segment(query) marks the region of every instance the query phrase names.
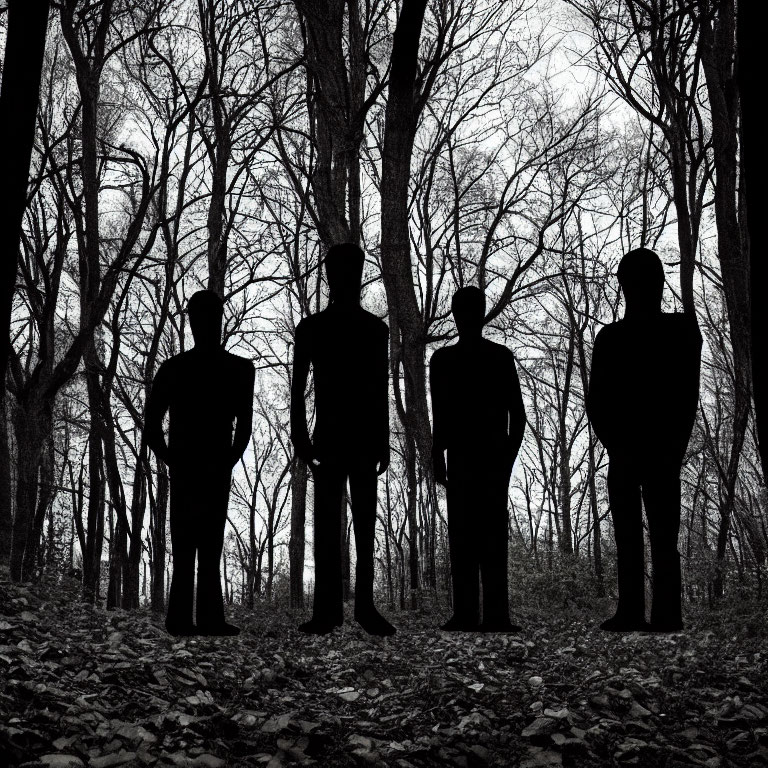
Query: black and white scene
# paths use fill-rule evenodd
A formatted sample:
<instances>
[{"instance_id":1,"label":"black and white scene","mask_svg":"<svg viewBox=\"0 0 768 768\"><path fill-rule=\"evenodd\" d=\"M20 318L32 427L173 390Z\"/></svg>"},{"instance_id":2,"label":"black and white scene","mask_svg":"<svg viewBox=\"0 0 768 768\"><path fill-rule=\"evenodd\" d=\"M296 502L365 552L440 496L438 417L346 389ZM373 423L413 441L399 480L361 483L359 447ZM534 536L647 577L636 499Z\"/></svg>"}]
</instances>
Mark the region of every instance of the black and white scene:
<instances>
[{"instance_id":1,"label":"black and white scene","mask_svg":"<svg viewBox=\"0 0 768 768\"><path fill-rule=\"evenodd\" d=\"M0 722L0 768L602 768L742 768L768 765L768 137L765 130L767 3L741 0L0 0Z\"/></svg>"}]
</instances>

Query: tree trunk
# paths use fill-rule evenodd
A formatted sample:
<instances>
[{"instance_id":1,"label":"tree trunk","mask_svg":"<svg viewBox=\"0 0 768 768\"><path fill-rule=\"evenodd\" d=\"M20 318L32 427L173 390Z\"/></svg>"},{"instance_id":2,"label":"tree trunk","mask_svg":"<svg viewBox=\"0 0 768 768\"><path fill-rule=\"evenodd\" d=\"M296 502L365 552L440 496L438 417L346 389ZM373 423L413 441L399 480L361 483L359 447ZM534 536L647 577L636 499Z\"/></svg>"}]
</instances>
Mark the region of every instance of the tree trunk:
<instances>
[{"instance_id":1,"label":"tree trunk","mask_svg":"<svg viewBox=\"0 0 768 768\"><path fill-rule=\"evenodd\" d=\"M103 539L105 495L103 452L101 432L101 421L97 412L100 397L98 375L94 368L95 348L92 344L85 356L88 400L91 409L90 418L90 430L88 438L88 467L89 495L87 505L87 517L83 575L83 597L86 602L94 603L98 600Z\"/></svg>"},{"instance_id":2,"label":"tree trunk","mask_svg":"<svg viewBox=\"0 0 768 768\"><path fill-rule=\"evenodd\" d=\"M31 573L25 570L25 552L33 526L37 500L39 467L48 429L50 406L35 402L20 403L14 414L14 423L17 453L17 475L15 511L11 544L10 565L10 573L12 581L20 581L31 578Z\"/></svg>"},{"instance_id":3,"label":"tree trunk","mask_svg":"<svg viewBox=\"0 0 768 768\"><path fill-rule=\"evenodd\" d=\"M296 457L291 482L292 486L291 515L289 549L290 587L290 607L296 609L302 609L304 605L305 532L307 484L308 465Z\"/></svg>"},{"instance_id":4,"label":"tree trunk","mask_svg":"<svg viewBox=\"0 0 768 768\"><path fill-rule=\"evenodd\" d=\"M4 147L3 168L3 203L0 207L0 251L2 262L0 277L0 315L3 319L0 334L0 407L4 407L5 387L10 339L11 309L16 278L19 243L23 215L26 203L28 178L35 133L35 126L44 56L48 20L49 4L48 0L8 0L8 23L0 98L0 146ZM10 487L0 486L0 520L10 518L11 501ZM6 546L5 555L0 549L0 561L4 562L9 554Z\"/></svg>"},{"instance_id":5,"label":"tree trunk","mask_svg":"<svg viewBox=\"0 0 768 768\"><path fill-rule=\"evenodd\" d=\"M139 573L143 547L142 532L147 500L147 473L149 466L149 460L147 447L142 435L140 447L133 476L132 493L130 513L130 543L123 573L123 583L122 604L125 609L133 609L139 607ZM161 537L153 541L153 550L155 558L159 557L164 561L166 548L165 543L165 515L163 515L161 532L154 529L154 537ZM162 607L162 589L164 568L152 571L152 584L159 577L161 588L160 595ZM168 479L163 466L165 478L165 501L166 507L168 491L167 487ZM160 475L158 475L158 496L160 493ZM154 602L155 589L153 585L152 596ZM157 518L153 525L157 525ZM162 547L159 551L156 546Z\"/></svg>"},{"instance_id":6,"label":"tree trunk","mask_svg":"<svg viewBox=\"0 0 768 768\"><path fill-rule=\"evenodd\" d=\"M151 607L154 613L163 613L165 609L165 594L166 552L166 527L169 492L169 479L166 466L158 460L157 485L154 508L150 510L153 515L153 540L152 544L154 553L152 583ZM130 552L133 553L133 540Z\"/></svg>"},{"instance_id":7,"label":"tree trunk","mask_svg":"<svg viewBox=\"0 0 768 768\"><path fill-rule=\"evenodd\" d=\"M348 493L345 489L340 512L341 516L341 539L340 543L342 562L342 596L345 603L350 600L351 592L351 563L350 540L350 517L348 513L349 502Z\"/></svg>"},{"instance_id":8,"label":"tree trunk","mask_svg":"<svg viewBox=\"0 0 768 768\"><path fill-rule=\"evenodd\" d=\"M383 279L389 311L393 379L399 415L405 429L407 480L408 485L409 565L412 609L416 607L418 587L418 563L416 505L416 451L426 469L431 467L431 434L427 398L425 354L426 346L423 322L415 292L410 252L408 207L410 168L414 141L419 115L415 95L418 66L418 49L427 0L404 0L394 33L388 96L385 117L381 183L381 242L380 249ZM401 365L404 378L404 401L399 395Z\"/></svg>"},{"instance_id":9,"label":"tree trunk","mask_svg":"<svg viewBox=\"0 0 768 768\"><path fill-rule=\"evenodd\" d=\"M562 517L562 532L559 538L559 545L562 552L567 555L573 555L573 537L571 511L571 487L570 446L568 439L567 429L568 419L567 419L574 362L575 336L576 330L572 321L570 326L565 375L560 402L559 437L560 452L558 489L560 513Z\"/></svg>"},{"instance_id":10,"label":"tree trunk","mask_svg":"<svg viewBox=\"0 0 768 768\"><path fill-rule=\"evenodd\" d=\"M32 575L41 564L39 558L46 515L52 504L56 494L55 487L55 472L52 429L49 423L46 427L47 434L44 440L44 447L41 453L39 468L38 496L31 530L28 535L24 555L23 569L25 574Z\"/></svg>"},{"instance_id":11,"label":"tree trunk","mask_svg":"<svg viewBox=\"0 0 768 768\"><path fill-rule=\"evenodd\" d=\"M705 13L701 13L701 54L711 109L713 158L717 182L714 191L716 224L718 235L718 251L733 354L734 378L734 416L729 461L721 505L717 552L717 564L714 587L716 598L723 595L724 559L726 555L730 524L734 511L739 463L749 417L750 403L750 343L748 266L745 239L739 216L738 163L738 103L735 79L735 8L733 0L723 0L717 3L717 15L712 14L707 1L703 3Z\"/></svg>"},{"instance_id":12,"label":"tree trunk","mask_svg":"<svg viewBox=\"0 0 768 768\"><path fill-rule=\"evenodd\" d=\"M6 391L4 386L0 386L0 568L9 566L10 562L11 546L13 526L12 507L11 456L10 451Z\"/></svg>"},{"instance_id":13,"label":"tree trunk","mask_svg":"<svg viewBox=\"0 0 768 768\"><path fill-rule=\"evenodd\" d=\"M746 198L746 220L749 238L749 283L751 299L750 312L753 391L759 448L764 482L768 482L768 345L764 342L768 335L768 303L765 299L768 282L768 229L765 225L764 217L768 204L766 181L768 177L768 145L765 140L764 96L764 80L756 75L764 68L765 49L765 30L768 23L768 9L765 3L740 0L738 7L738 47L737 65L738 88L741 100L742 158L741 165Z\"/></svg>"},{"instance_id":14,"label":"tree trunk","mask_svg":"<svg viewBox=\"0 0 768 768\"><path fill-rule=\"evenodd\" d=\"M419 559L418 536L417 503L417 474L416 470L417 454L415 443L407 438L406 453L407 505L407 512L409 547L409 572L410 606L412 610L418 609L419 581Z\"/></svg>"}]
</instances>

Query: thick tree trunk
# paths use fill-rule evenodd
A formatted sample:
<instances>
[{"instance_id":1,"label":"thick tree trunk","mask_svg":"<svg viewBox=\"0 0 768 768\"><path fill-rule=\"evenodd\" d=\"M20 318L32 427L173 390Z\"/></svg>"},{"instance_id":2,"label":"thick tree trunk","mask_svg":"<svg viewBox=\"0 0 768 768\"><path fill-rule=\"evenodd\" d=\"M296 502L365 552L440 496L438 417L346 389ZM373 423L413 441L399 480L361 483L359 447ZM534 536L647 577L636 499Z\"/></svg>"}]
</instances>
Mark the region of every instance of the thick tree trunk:
<instances>
[{"instance_id":1,"label":"thick tree trunk","mask_svg":"<svg viewBox=\"0 0 768 768\"><path fill-rule=\"evenodd\" d=\"M568 418L568 410L574 361L575 337L575 327L571 322L568 345L565 375L561 394L559 428L559 437L560 451L558 492L560 512L562 519L562 531L559 537L559 546L562 552L567 555L573 555L573 537L571 507L571 475L570 458L571 450L567 432Z\"/></svg>"},{"instance_id":2,"label":"thick tree trunk","mask_svg":"<svg viewBox=\"0 0 768 768\"><path fill-rule=\"evenodd\" d=\"M3 203L0 209L0 311L2 326L0 333L0 390L5 387L10 339L11 308L17 269L17 261L22 218L26 203L28 176L33 145L47 29L49 6L48 0L8 0L8 23L0 98L0 144L3 148ZM10 488L7 496L0 497L1 517L10 515Z\"/></svg>"},{"instance_id":3,"label":"thick tree trunk","mask_svg":"<svg viewBox=\"0 0 768 768\"><path fill-rule=\"evenodd\" d=\"M399 415L406 433L406 465L408 489L409 567L412 608L416 608L419 582L418 554L416 469L417 451L427 472L431 465L431 432L427 400L424 326L415 291L410 252L408 207L410 168L414 140L419 117L416 96L417 59L419 43L427 0L404 0L394 33L388 96L385 119L381 185L381 254L382 274L389 309L392 367ZM401 365L404 378L404 399L398 397Z\"/></svg>"},{"instance_id":4,"label":"thick tree trunk","mask_svg":"<svg viewBox=\"0 0 768 768\"><path fill-rule=\"evenodd\" d=\"M11 456L9 440L7 405L5 388L3 385L0 389L0 568L9 566L10 560L12 533L13 527L12 506Z\"/></svg>"},{"instance_id":5,"label":"thick tree trunk","mask_svg":"<svg viewBox=\"0 0 768 768\"><path fill-rule=\"evenodd\" d=\"M349 85L343 47L345 0L294 0L305 29L305 57L312 90L309 95L311 131L316 147L316 160L311 179L320 238L327 248L336 243L351 241L352 236L346 215L347 174L350 168L349 159L352 153L357 153L362 139L362 124L358 136L352 127Z\"/></svg>"},{"instance_id":6,"label":"thick tree trunk","mask_svg":"<svg viewBox=\"0 0 768 768\"><path fill-rule=\"evenodd\" d=\"M733 355L734 377L734 417L728 467L721 502L714 589L716 597L722 597L724 588L724 563L736 498L736 484L741 453L748 423L750 407L750 307L747 251L744 231L740 221L738 178L738 103L735 75L736 20L734 0L725 0L717 3L717 14L702 13L701 38L702 61L711 109L713 157L716 176L714 196L719 258ZM705 9L710 12L709 3L705 3Z\"/></svg>"},{"instance_id":7,"label":"thick tree trunk","mask_svg":"<svg viewBox=\"0 0 768 768\"><path fill-rule=\"evenodd\" d=\"M207 249L208 269L208 278L207 289L215 292L223 299L224 293L227 263L227 233L225 224L227 173L231 151L229 144L228 127L217 131L217 144L214 158L212 158L213 174L207 221L208 239Z\"/></svg>"},{"instance_id":8,"label":"thick tree trunk","mask_svg":"<svg viewBox=\"0 0 768 768\"><path fill-rule=\"evenodd\" d=\"M274 528L274 508L270 508L268 515L267 546L267 573L266 594L267 600L271 602L272 596L274 573L274 539L275 535Z\"/></svg>"},{"instance_id":9,"label":"thick tree trunk","mask_svg":"<svg viewBox=\"0 0 768 768\"><path fill-rule=\"evenodd\" d=\"M25 574L34 574L36 570L42 566L40 559L43 530L47 514L53 503L56 494L55 487L55 472L52 429L47 425L48 429L40 459L37 501L31 530L27 539L24 555L23 569Z\"/></svg>"},{"instance_id":10,"label":"thick tree trunk","mask_svg":"<svg viewBox=\"0 0 768 768\"><path fill-rule=\"evenodd\" d=\"M740 0L738 7L738 41L737 72L741 111L742 147L742 179L746 197L746 220L749 238L749 283L751 299L750 314L753 391L758 438L764 481L768 481L768 345L764 342L768 335L768 302L765 297L768 284L768 229L765 225L764 217L768 204L766 181L768 177L768 144L765 139L765 82L757 73L763 72L765 59L765 33L768 23L768 8L764 2Z\"/></svg>"},{"instance_id":11,"label":"thick tree trunk","mask_svg":"<svg viewBox=\"0 0 768 768\"><path fill-rule=\"evenodd\" d=\"M20 581L31 577L31 573L25 569L25 552L33 528L37 502L39 469L46 436L50 434L50 406L34 401L19 404L14 415L14 423L17 453L17 476L15 512L11 542L10 569L11 580Z\"/></svg>"},{"instance_id":12,"label":"thick tree trunk","mask_svg":"<svg viewBox=\"0 0 768 768\"><path fill-rule=\"evenodd\" d=\"M341 516L341 539L340 543L342 562L342 594L344 602L349 602L352 593L351 584L350 517L348 512L349 506L348 494L345 491L340 512Z\"/></svg>"},{"instance_id":13,"label":"thick tree trunk","mask_svg":"<svg viewBox=\"0 0 768 768\"><path fill-rule=\"evenodd\" d=\"M4 412L0 418L5 422L6 394L5 387L10 341L11 311L18 264L19 242L26 197L44 55L49 9L49 0L8 0L8 23L0 98L0 146L4 147L3 170L3 202L0 206L0 332L0 408ZM10 480L10 459L6 438L0 447L0 566L9 564L11 555L12 490ZM21 574L21 562L17 561L16 573Z\"/></svg>"},{"instance_id":14,"label":"thick tree trunk","mask_svg":"<svg viewBox=\"0 0 768 768\"><path fill-rule=\"evenodd\" d=\"M100 386L94 364L95 350L92 345L85 356L88 399L91 410L88 441L88 475L89 493L87 505L87 516L83 576L83 598L86 602L94 603L98 600L101 569L101 558L103 546L105 494L103 451L101 431L101 421L97 412L100 395Z\"/></svg>"},{"instance_id":15,"label":"thick tree trunk","mask_svg":"<svg viewBox=\"0 0 768 768\"><path fill-rule=\"evenodd\" d=\"M417 474L416 470L417 454L415 443L407 438L406 456L407 502L407 510L409 549L409 573L410 607L413 611L418 608L419 586L419 559L417 505Z\"/></svg>"}]
</instances>

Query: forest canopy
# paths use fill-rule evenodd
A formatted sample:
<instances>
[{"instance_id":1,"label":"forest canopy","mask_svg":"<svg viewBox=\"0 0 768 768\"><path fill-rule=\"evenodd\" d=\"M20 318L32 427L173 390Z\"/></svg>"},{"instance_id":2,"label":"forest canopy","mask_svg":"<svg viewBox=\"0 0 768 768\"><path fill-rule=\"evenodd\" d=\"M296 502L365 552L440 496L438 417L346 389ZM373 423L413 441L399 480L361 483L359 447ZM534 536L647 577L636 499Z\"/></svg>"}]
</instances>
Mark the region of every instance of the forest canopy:
<instances>
[{"instance_id":1,"label":"forest canopy","mask_svg":"<svg viewBox=\"0 0 768 768\"><path fill-rule=\"evenodd\" d=\"M169 580L168 473L143 440L144 407L160 363L192 345L185 305L192 293L207 287L225 299L225 348L252 360L257 370L252 443L234 472L224 558L225 599L252 607L260 599L302 606L312 586L312 558L304 527L311 519L312 485L290 442L288 406L295 330L301 319L325 306L328 291L320 261L333 243L358 242L366 254L362 305L390 325L391 464L379 487L376 584L389 607L417 607L428 595L445 596L449 580L444 494L431 477L427 367L433 352L457 338L449 305L455 289L474 284L488 297L486 336L514 350L528 422L510 488L510 578L535 601L560 577L563 593L594 598L613 590L615 557L605 481L607 456L587 421L584 405L595 335L624 311L615 269L622 255L636 246L654 249L665 264L664 310L695 312L704 340L697 420L683 464L681 552L686 600L760 595L768 541L765 485L754 416L747 237L736 69L736 1L478 0L321 0L65 0L51 4L11 317L11 343L0 423L0 561L17 581L79 572L84 599L111 607L163 609ZM349 585L350 520L343 541ZM6 43L7 13L0 14L0 42Z\"/></svg>"}]
</instances>

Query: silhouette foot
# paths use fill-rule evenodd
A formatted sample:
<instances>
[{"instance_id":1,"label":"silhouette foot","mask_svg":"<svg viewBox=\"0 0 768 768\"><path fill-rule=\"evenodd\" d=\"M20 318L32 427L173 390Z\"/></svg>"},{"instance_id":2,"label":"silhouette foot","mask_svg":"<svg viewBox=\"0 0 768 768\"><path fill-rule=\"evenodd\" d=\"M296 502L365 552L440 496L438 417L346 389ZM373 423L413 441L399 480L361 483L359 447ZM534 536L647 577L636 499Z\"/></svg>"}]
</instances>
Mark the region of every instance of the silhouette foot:
<instances>
[{"instance_id":1,"label":"silhouette foot","mask_svg":"<svg viewBox=\"0 0 768 768\"><path fill-rule=\"evenodd\" d=\"M313 618L312 619L299 625L298 630L303 633L308 634L324 635L332 632L335 627L340 626L342 622L327 621Z\"/></svg>"},{"instance_id":2,"label":"silhouette foot","mask_svg":"<svg viewBox=\"0 0 768 768\"><path fill-rule=\"evenodd\" d=\"M371 635L382 636L390 636L395 634L396 630L376 609L360 614L356 614L355 619L366 632Z\"/></svg>"},{"instance_id":3,"label":"silhouette foot","mask_svg":"<svg viewBox=\"0 0 768 768\"><path fill-rule=\"evenodd\" d=\"M650 624L649 630L653 632L664 633L669 633L682 631L684 627L682 620L662 621L657 620L655 621L652 620Z\"/></svg>"},{"instance_id":4,"label":"silhouette foot","mask_svg":"<svg viewBox=\"0 0 768 768\"><path fill-rule=\"evenodd\" d=\"M643 619L634 619L615 615L601 623L600 628L605 631L618 632L650 631L650 624Z\"/></svg>"},{"instance_id":5,"label":"silhouette foot","mask_svg":"<svg viewBox=\"0 0 768 768\"><path fill-rule=\"evenodd\" d=\"M481 622L477 631L487 633L495 633L508 634L520 632L522 628L510 621L494 621L492 622Z\"/></svg>"},{"instance_id":6,"label":"silhouette foot","mask_svg":"<svg viewBox=\"0 0 768 768\"><path fill-rule=\"evenodd\" d=\"M443 631L466 632L476 632L480 631L480 626L477 622L461 619L453 616L439 628Z\"/></svg>"},{"instance_id":7,"label":"silhouette foot","mask_svg":"<svg viewBox=\"0 0 768 768\"><path fill-rule=\"evenodd\" d=\"M206 636L236 636L240 634L241 628L223 621L222 623L203 628L199 628L199 634Z\"/></svg>"},{"instance_id":8,"label":"silhouette foot","mask_svg":"<svg viewBox=\"0 0 768 768\"><path fill-rule=\"evenodd\" d=\"M166 623L166 629L170 635L177 637L185 637L196 636L200 633L194 624L175 625Z\"/></svg>"}]
</instances>

